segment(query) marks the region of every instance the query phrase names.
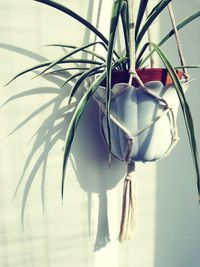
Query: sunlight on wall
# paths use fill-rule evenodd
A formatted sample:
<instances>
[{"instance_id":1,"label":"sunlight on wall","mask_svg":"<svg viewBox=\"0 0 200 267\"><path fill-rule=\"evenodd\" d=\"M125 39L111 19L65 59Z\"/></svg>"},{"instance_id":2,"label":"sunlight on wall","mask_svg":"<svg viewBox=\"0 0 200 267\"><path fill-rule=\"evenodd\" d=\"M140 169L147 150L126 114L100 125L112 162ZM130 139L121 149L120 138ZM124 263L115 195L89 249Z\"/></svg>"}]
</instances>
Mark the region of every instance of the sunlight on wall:
<instances>
[{"instance_id":1,"label":"sunlight on wall","mask_svg":"<svg viewBox=\"0 0 200 267\"><path fill-rule=\"evenodd\" d=\"M1 190L0 199L0 209L1 213L0 224L0 266L5 267L21 266L32 267L36 266L47 267L67 266L96 267L104 266L121 267L155 267L163 253L162 248L158 248L160 241L156 226L161 233L158 223L162 219L161 208L156 204L157 190L157 176L163 169L157 171L155 163L137 165L139 226L137 235L133 240L121 245L117 240L120 220L123 180L126 169L125 163L114 160L109 169L107 161L107 152L99 131L99 121L97 105L92 101L88 107L79 126L67 170L64 202L62 206L60 192L63 146L66 130L74 108L66 109L66 101L62 101L68 92L59 88L63 81L61 77L52 79L47 76L30 80L36 74L32 73L18 79L8 86L0 88L1 105L11 97L11 101L1 108L0 113L1 128L0 133L0 151L1 155L0 168L0 186ZM1 0L0 18L1 37L0 44L0 80L2 85L20 71L48 58L53 59L65 53L62 49L51 47L45 47L46 44L59 43L74 44L78 46L94 38L90 33L73 20L47 6L31 1L22 1ZM78 13L89 19L95 24L97 14L92 11L97 9L98 1L88 0L70 1L66 4ZM103 10L99 27L107 34L109 29L105 26L111 11L111 1L103 1ZM24 222L24 231L22 231L20 213L24 187L28 188L32 183L25 211ZM23 178L17 194L13 202L11 201L20 177ZM159 23L155 22L153 33L157 39L159 33ZM42 198L44 198L44 216L42 208ZM13 134L6 136L14 130ZM162 198L158 195L159 202ZM191 243L194 235L191 235ZM187 267L181 265L175 267Z\"/></svg>"},{"instance_id":2,"label":"sunlight on wall","mask_svg":"<svg viewBox=\"0 0 200 267\"><path fill-rule=\"evenodd\" d=\"M178 121L178 125L180 140L170 156L158 163L157 174L156 214L155 256L155 267L165 267L169 266L176 267L185 267L190 266L195 267L199 267L200 249L200 230L199 226L200 218L200 212L197 198L196 179L189 145L181 111L179 111ZM186 65L191 64L199 64L200 58L198 51L200 38L199 31L199 18L180 32L180 36L182 43L186 61ZM186 94L186 98L191 108L191 112L195 123L196 137L199 144L200 139L199 136L200 128L199 107L200 103L199 99L199 80L200 76L199 71L190 69L189 73L192 79L198 78L190 82L188 90ZM174 2L174 8L178 23L195 12L200 9L200 1L183 1L179 0ZM180 64L177 57L177 52L174 48L174 38L168 42L168 49L164 48L169 58L176 65ZM166 32L170 27L170 23L167 23L167 14L162 18L161 22L165 22L162 27L162 32Z\"/></svg>"}]
</instances>

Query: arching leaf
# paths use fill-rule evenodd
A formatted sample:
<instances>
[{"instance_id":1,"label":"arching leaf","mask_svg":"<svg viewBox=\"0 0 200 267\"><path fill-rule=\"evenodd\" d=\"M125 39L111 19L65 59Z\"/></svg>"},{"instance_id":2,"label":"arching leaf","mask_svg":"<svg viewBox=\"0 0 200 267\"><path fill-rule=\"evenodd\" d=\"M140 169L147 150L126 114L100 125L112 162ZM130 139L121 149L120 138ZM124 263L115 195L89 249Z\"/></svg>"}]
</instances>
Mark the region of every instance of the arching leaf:
<instances>
[{"instance_id":1,"label":"arching leaf","mask_svg":"<svg viewBox=\"0 0 200 267\"><path fill-rule=\"evenodd\" d=\"M152 46L155 50L159 56L169 73L171 77L179 99L184 119L187 132L191 150L193 160L195 168L197 180L197 186L199 198L199 202L200 200L200 175L199 164L199 160L196 141L194 127L193 121L189 106L186 100L184 93L183 88L175 71L171 64L165 55L157 45L153 43L151 43Z\"/></svg>"},{"instance_id":2,"label":"arching leaf","mask_svg":"<svg viewBox=\"0 0 200 267\"><path fill-rule=\"evenodd\" d=\"M198 11L186 18L182 21L176 26L178 31L185 27L185 26L189 24L196 19L200 17L200 11ZM155 51L155 49L152 50L145 58L141 60L143 54L146 48L142 51L141 49L141 53L137 56L138 67L143 65ZM159 47L165 43L168 39L174 35L174 30L171 30L170 32L163 37L161 41L157 44Z\"/></svg>"},{"instance_id":3,"label":"arching leaf","mask_svg":"<svg viewBox=\"0 0 200 267\"><path fill-rule=\"evenodd\" d=\"M155 20L160 14L167 6L172 0L163 0L159 2L154 8L147 18L147 19L142 28L139 32L138 36L136 38L136 50L138 49L139 45L141 42L145 34L149 28Z\"/></svg>"}]
</instances>

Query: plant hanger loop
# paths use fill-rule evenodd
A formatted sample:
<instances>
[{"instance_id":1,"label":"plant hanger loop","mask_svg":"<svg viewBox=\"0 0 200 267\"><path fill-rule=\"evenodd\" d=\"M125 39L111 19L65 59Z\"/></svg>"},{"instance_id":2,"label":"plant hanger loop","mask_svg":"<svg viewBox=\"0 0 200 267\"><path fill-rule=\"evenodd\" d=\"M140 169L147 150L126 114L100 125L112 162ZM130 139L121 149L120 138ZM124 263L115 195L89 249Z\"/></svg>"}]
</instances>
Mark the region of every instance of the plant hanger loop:
<instances>
[{"instance_id":1,"label":"plant hanger loop","mask_svg":"<svg viewBox=\"0 0 200 267\"><path fill-rule=\"evenodd\" d=\"M149 47L149 51L151 55L150 56L150 67L153 68L154 68L154 62L155 64L154 59L153 53L152 55L151 53L152 49L151 45L147 46ZM149 27L147 31L148 41L148 43L152 43L152 34L151 27ZM145 11L146 18L148 18L149 13L148 6L147 4Z\"/></svg>"},{"instance_id":2,"label":"plant hanger loop","mask_svg":"<svg viewBox=\"0 0 200 267\"><path fill-rule=\"evenodd\" d=\"M130 72L129 85L133 84L132 83L133 75L134 75L136 71L135 70L135 37L134 39L135 33L135 22L134 15L135 1L133 0L128 0L128 4L129 8L128 7L129 15L129 34L130 38L129 41L129 45L130 65L129 74Z\"/></svg>"},{"instance_id":3,"label":"plant hanger loop","mask_svg":"<svg viewBox=\"0 0 200 267\"><path fill-rule=\"evenodd\" d=\"M98 11L96 21L96 28L99 29L100 19L101 15L102 7L103 0L99 0L98 9ZM94 42L97 42L97 35L94 35ZM95 50L96 46L93 46L93 52L95 52ZM94 61L94 54L92 58Z\"/></svg>"},{"instance_id":4,"label":"plant hanger loop","mask_svg":"<svg viewBox=\"0 0 200 267\"><path fill-rule=\"evenodd\" d=\"M189 76L185 67L184 66L186 66L185 59L183 53L183 51L179 36L176 24L176 22L173 10L172 4L171 1L168 5L168 10L172 25L174 32L174 34L177 46L178 53L180 60L181 66L183 66L182 68L183 73L185 77L186 81L188 81L189 77Z\"/></svg>"},{"instance_id":5,"label":"plant hanger loop","mask_svg":"<svg viewBox=\"0 0 200 267\"><path fill-rule=\"evenodd\" d=\"M129 37L130 35L129 44L129 53L130 59L129 57L130 62L129 75L130 73L128 85L132 85L133 78L135 78L141 87L145 87L143 83L137 74L135 68L136 58L135 39L135 18L134 14L135 6L135 0L128 0L128 4L129 20Z\"/></svg>"},{"instance_id":6,"label":"plant hanger loop","mask_svg":"<svg viewBox=\"0 0 200 267\"><path fill-rule=\"evenodd\" d=\"M103 0L99 0L98 9L98 11L96 21L96 29L99 29L100 19L101 15L102 7ZM88 82L88 86L92 86L91 85L95 78L93 75L92 78L91 76ZM96 50L96 45L94 45L93 48L92 53L93 51L92 60L95 60L95 56L94 54ZM97 35L94 35L94 43L98 42L97 41ZM92 65L91 66L92 68Z\"/></svg>"}]
</instances>

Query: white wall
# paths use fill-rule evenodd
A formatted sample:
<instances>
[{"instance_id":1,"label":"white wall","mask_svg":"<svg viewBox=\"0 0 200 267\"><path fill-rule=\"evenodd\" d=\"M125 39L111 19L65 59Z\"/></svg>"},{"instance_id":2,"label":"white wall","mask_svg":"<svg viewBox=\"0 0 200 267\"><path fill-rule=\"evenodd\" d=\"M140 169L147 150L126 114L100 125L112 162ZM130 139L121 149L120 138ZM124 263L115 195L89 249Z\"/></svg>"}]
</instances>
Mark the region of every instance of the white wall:
<instances>
[{"instance_id":1,"label":"white wall","mask_svg":"<svg viewBox=\"0 0 200 267\"><path fill-rule=\"evenodd\" d=\"M200 213L197 198L196 179L189 145L181 112L180 111L178 121L180 141L169 157L164 160L159 162L157 166L156 222L155 249L155 267L165 267L169 266L174 267L181 266L185 267L190 266L196 267L199 266L200 252ZM200 20L198 19L191 25L186 27L184 32L180 30L180 37L183 43L183 48L187 64L199 64L200 60L200 56L198 52L200 39L199 30L199 26ZM199 92L199 80L200 74L199 70L190 70L189 72L193 80L186 95L188 101L191 106L191 110L195 124L196 136L198 143L200 140L200 126L199 107L200 103ZM186 1L176 0L174 4L175 12L178 22L200 9L200 3L198 0L192 1ZM175 41L173 40L169 42L169 51L164 47L165 51L169 57L176 65L181 64L176 60L177 51L171 47ZM169 29L169 24L163 23L163 30ZM163 16L162 21L166 23L166 16Z\"/></svg>"},{"instance_id":2,"label":"white wall","mask_svg":"<svg viewBox=\"0 0 200 267\"><path fill-rule=\"evenodd\" d=\"M0 136L0 172L1 176L0 183L0 209L1 213L0 222L0 266L4 267L17 266L39 266L43 267L68 266L106 266L120 267L125 266L154 267L166 266L177 267L198 266L200 243L198 223L200 218L196 201L195 178L189 154L189 148L185 146L186 139L181 129L182 140L175 151L169 157L158 164L137 164L138 187L139 225L138 233L134 240L122 245L118 243L117 239L120 217L123 177L126 168L125 164L114 160L109 169L107 162L107 153L99 133L98 116L98 110L96 104L92 102L88 107L79 126L67 172L65 191L64 205L61 205L60 192L63 141L67 125L72 113L68 110L64 121L58 119L66 102L62 100L66 92L58 88L61 83L61 78L50 80L39 78L30 80L34 74L29 74L0 89L1 99L1 104L14 95L20 96L0 109L0 119L1 123ZM0 59L0 76L1 86L18 72L47 58L53 59L64 53L61 49L44 47L45 44L56 43L67 43L79 45L93 37L73 20L58 12L41 4L31 1L0 0L0 8ZM94 21L94 9L98 1L67 1L67 5L80 14ZM24 233L21 228L20 213L23 191L26 181L34 178L27 203L24 222ZM197 123L198 91L193 84L188 94L190 100L196 108L194 112ZM111 1L104 1L103 23L99 27L104 28L110 9ZM12 203L12 197L25 165L28 166L18 193ZM45 213L42 215L41 184L45 182ZM58 123L62 123L58 133L53 140L50 136ZM34 112L49 101L53 102L36 116ZM11 135L7 136L21 121L23 125ZM29 152L31 157L30 165L25 163L29 158ZM26 96L31 91L39 94ZM31 138L38 129L37 135L32 139ZM197 32L197 24L192 29ZM183 188L178 187L183 182ZM176 159L177 165L173 166ZM196 51L198 47L194 44Z\"/></svg>"}]
</instances>

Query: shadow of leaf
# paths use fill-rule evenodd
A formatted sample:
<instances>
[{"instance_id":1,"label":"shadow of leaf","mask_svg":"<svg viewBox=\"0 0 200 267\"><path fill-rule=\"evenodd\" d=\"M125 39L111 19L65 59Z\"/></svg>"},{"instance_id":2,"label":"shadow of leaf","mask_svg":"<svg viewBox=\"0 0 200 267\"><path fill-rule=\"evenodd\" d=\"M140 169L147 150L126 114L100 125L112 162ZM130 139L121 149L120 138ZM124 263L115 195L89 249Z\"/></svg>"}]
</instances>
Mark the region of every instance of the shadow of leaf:
<instances>
[{"instance_id":1,"label":"shadow of leaf","mask_svg":"<svg viewBox=\"0 0 200 267\"><path fill-rule=\"evenodd\" d=\"M2 48L8 50L26 57L34 59L40 62L48 60L47 59L47 58L40 55L29 50L23 48L8 44L2 43L0 43L0 48Z\"/></svg>"},{"instance_id":2,"label":"shadow of leaf","mask_svg":"<svg viewBox=\"0 0 200 267\"><path fill-rule=\"evenodd\" d=\"M78 129L76 141L70 152L74 159L74 163L73 167L80 186L88 195L88 226L90 234L91 206L91 195L94 193L99 195L99 211L97 231L94 247L94 251L98 250L105 246L110 240L109 234L107 208L107 191L114 187L120 181L123 176L123 168L118 171L113 178L113 171L116 166L115 159L111 168L107 171L107 152L100 134L99 128L98 107L92 100L84 113ZM41 87L31 89L27 91L16 94L11 97L4 102L1 108L15 100L18 100L28 96L37 95L52 94L57 95L35 110L15 127L9 134L10 135L20 129L49 107L50 113L44 120L36 131L32 136L31 140L33 144L27 156L15 191L14 196L17 194L19 188L26 177L22 201L21 215L22 225L24 225L24 219L25 209L27 201L33 181L37 178L38 171L42 169L41 186L41 195L43 210L45 210L45 194L46 172L48 161L49 153L57 143L60 140L64 141L66 133L67 126L80 95L77 95L76 101L67 106L64 102L68 97L69 91L65 88L59 89L52 87ZM0 44L1 47L23 55L40 61L47 59L38 55L25 49L18 48L14 46ZM41 77L59 87L61 87L64 78L71 73L65 72L66 76L56 76L44 75ZM94 160L100 162L94 173L85 168L85 160L93 161ZM78 144L84 138L85 142ZM91 145L88 152L88 142ZM79 153L82 153L83 157L81 159ZM77 144L79 148L77 152Z\"/></svg>"},{"instance_id":3,"label":"shadow of leaf","mask_svg":"<svg viewBox=\"0 0 200 267\"><path fill-rule=\"evenodd\" d=\"M38 95L47 94L59 94L60 92L60 90L56 88L44 87L40 87L42 88L37 88L31 89L27 91L17 94L14 95L7 99L0 107L1 108L5 106L7 104L15 100L28 96Z\"/></svg>"}]
</instances>

